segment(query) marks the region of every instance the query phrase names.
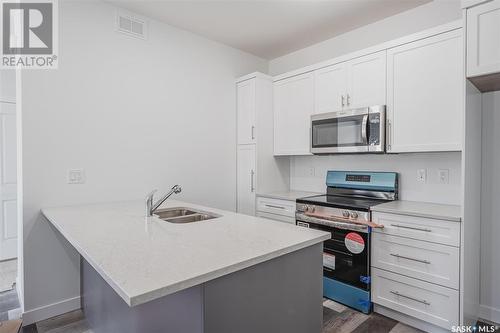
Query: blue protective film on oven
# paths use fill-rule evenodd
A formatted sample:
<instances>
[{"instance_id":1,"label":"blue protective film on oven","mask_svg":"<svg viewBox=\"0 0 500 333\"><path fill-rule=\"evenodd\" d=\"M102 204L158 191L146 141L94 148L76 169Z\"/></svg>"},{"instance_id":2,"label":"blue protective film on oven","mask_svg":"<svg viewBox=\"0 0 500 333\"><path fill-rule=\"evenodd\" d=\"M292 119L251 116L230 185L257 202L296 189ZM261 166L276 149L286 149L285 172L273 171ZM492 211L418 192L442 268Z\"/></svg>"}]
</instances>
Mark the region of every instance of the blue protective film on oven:
<instances>
[{"instance_id":1,"label":"blue protective film on oven","mask_svg":"<svg viewBox=\"0 0 500 333\"><path fill-rule=\"evenodd\" d=\"M348 306L362 312L367 314L371 312L372 306L370 295L370 291L366 291L330 278L323 277L323 296Z\"/></svg>"}]
</instances>

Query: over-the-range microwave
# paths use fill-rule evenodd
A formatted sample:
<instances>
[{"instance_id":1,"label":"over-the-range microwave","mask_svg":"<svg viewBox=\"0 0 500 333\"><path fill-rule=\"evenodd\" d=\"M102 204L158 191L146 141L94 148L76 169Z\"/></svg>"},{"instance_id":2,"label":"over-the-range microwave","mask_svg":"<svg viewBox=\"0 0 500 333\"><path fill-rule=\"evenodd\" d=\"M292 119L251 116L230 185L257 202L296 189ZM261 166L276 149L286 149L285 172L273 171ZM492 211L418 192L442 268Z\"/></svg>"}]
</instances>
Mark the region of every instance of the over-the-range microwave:
<instances>
[{"instance_id":1,"label":"over-the-range microwave","mask_svg":"<svg viewBox=\"0 0 500 333\"><path fill-rule=\"evenodd\" d=\"M370 107L327 113L311 115L311 153L316 154L355 153L381 153L385 152L385 133L386 111L385 106L372 106Z\"/></svg>"}]
</instances>

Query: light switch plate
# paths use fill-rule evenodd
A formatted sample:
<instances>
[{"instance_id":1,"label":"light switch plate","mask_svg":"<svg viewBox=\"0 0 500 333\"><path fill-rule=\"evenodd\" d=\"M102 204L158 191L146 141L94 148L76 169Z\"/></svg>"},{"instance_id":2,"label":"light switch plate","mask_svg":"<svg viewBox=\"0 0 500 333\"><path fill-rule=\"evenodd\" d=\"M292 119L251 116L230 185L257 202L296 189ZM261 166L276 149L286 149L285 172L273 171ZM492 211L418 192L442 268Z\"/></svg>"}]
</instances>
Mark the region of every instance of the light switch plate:
<instances>
[{"instance_id":1,"label":"light switch plate","mask_svg":"<svg viewBox=\"0 0 500 333\"><path fill-rule=\"evenodd\" d=\"M85 174L84 169L69 169L67 173L67 183L70 184L84 184L85 182Z\"/></svg>"},{"instance_id":2,"label":"light switch plate","mask_svg":"<svg viewBox=\"0 0 500 333\"><path fill-rule=\"evenodd\" d=\"M449 169L439 169L438 174L438 178L439 176L438 182L441 184L449 184Z\"/></svg>"},{"instance_id":3,"label":"light switch plate","mask_svg":"<svg viewBox=\"0 0 500 333\"><path fill-rule=\"evenodd\" d=\"M427 170L425 169L417 169L417 181L422 183L426 183L427 179Z\"/></svg>"}]
</instances>

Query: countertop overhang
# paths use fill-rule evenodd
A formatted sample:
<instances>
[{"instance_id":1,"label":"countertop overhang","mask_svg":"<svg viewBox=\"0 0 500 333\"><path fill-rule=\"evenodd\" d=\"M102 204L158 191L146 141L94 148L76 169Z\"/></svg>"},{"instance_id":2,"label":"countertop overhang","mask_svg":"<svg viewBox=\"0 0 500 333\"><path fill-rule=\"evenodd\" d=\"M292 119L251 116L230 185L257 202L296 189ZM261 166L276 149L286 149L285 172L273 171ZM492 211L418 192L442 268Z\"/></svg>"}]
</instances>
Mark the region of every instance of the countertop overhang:
<instances>
[{"instance_id":1,"label":"countertop overhang","mask_svg":"<svg viewBox=\"0 0 500 333\"><path fill-rule=\"evenodd\" d=\"M183 224L177 224L164 221L157 217L145 218L145 203L140 201L47 208L42 209L42 213L47 219L103 278L129 306L136 306L176 292L310 246L330 238L328 233L265 219L178 201L169 200L160 208L177 207L189 207L222 215L221 217L205 221Z\"/></svg>"}]
</instances>

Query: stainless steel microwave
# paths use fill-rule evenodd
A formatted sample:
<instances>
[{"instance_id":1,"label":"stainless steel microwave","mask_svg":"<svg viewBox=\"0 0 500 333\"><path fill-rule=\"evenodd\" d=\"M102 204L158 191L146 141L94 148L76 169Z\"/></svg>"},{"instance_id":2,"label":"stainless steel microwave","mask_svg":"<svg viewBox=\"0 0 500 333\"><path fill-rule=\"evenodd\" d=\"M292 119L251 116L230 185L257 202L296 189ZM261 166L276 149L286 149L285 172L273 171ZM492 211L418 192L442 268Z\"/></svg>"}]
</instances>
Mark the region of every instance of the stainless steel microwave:
<instances>
[{"instance_id":1,"label":"stainless steel microwave","mask_svg":"<svg viewBox=\"0 0 500 333\"><path fill-rule=\"evenodd\" d=\"M385 106L374 106L370 107L327 113L311 115L311 153L316 154L355 153L381 153L385 152L385 133L386 111Z\"/></svg>"}]
</instances>

